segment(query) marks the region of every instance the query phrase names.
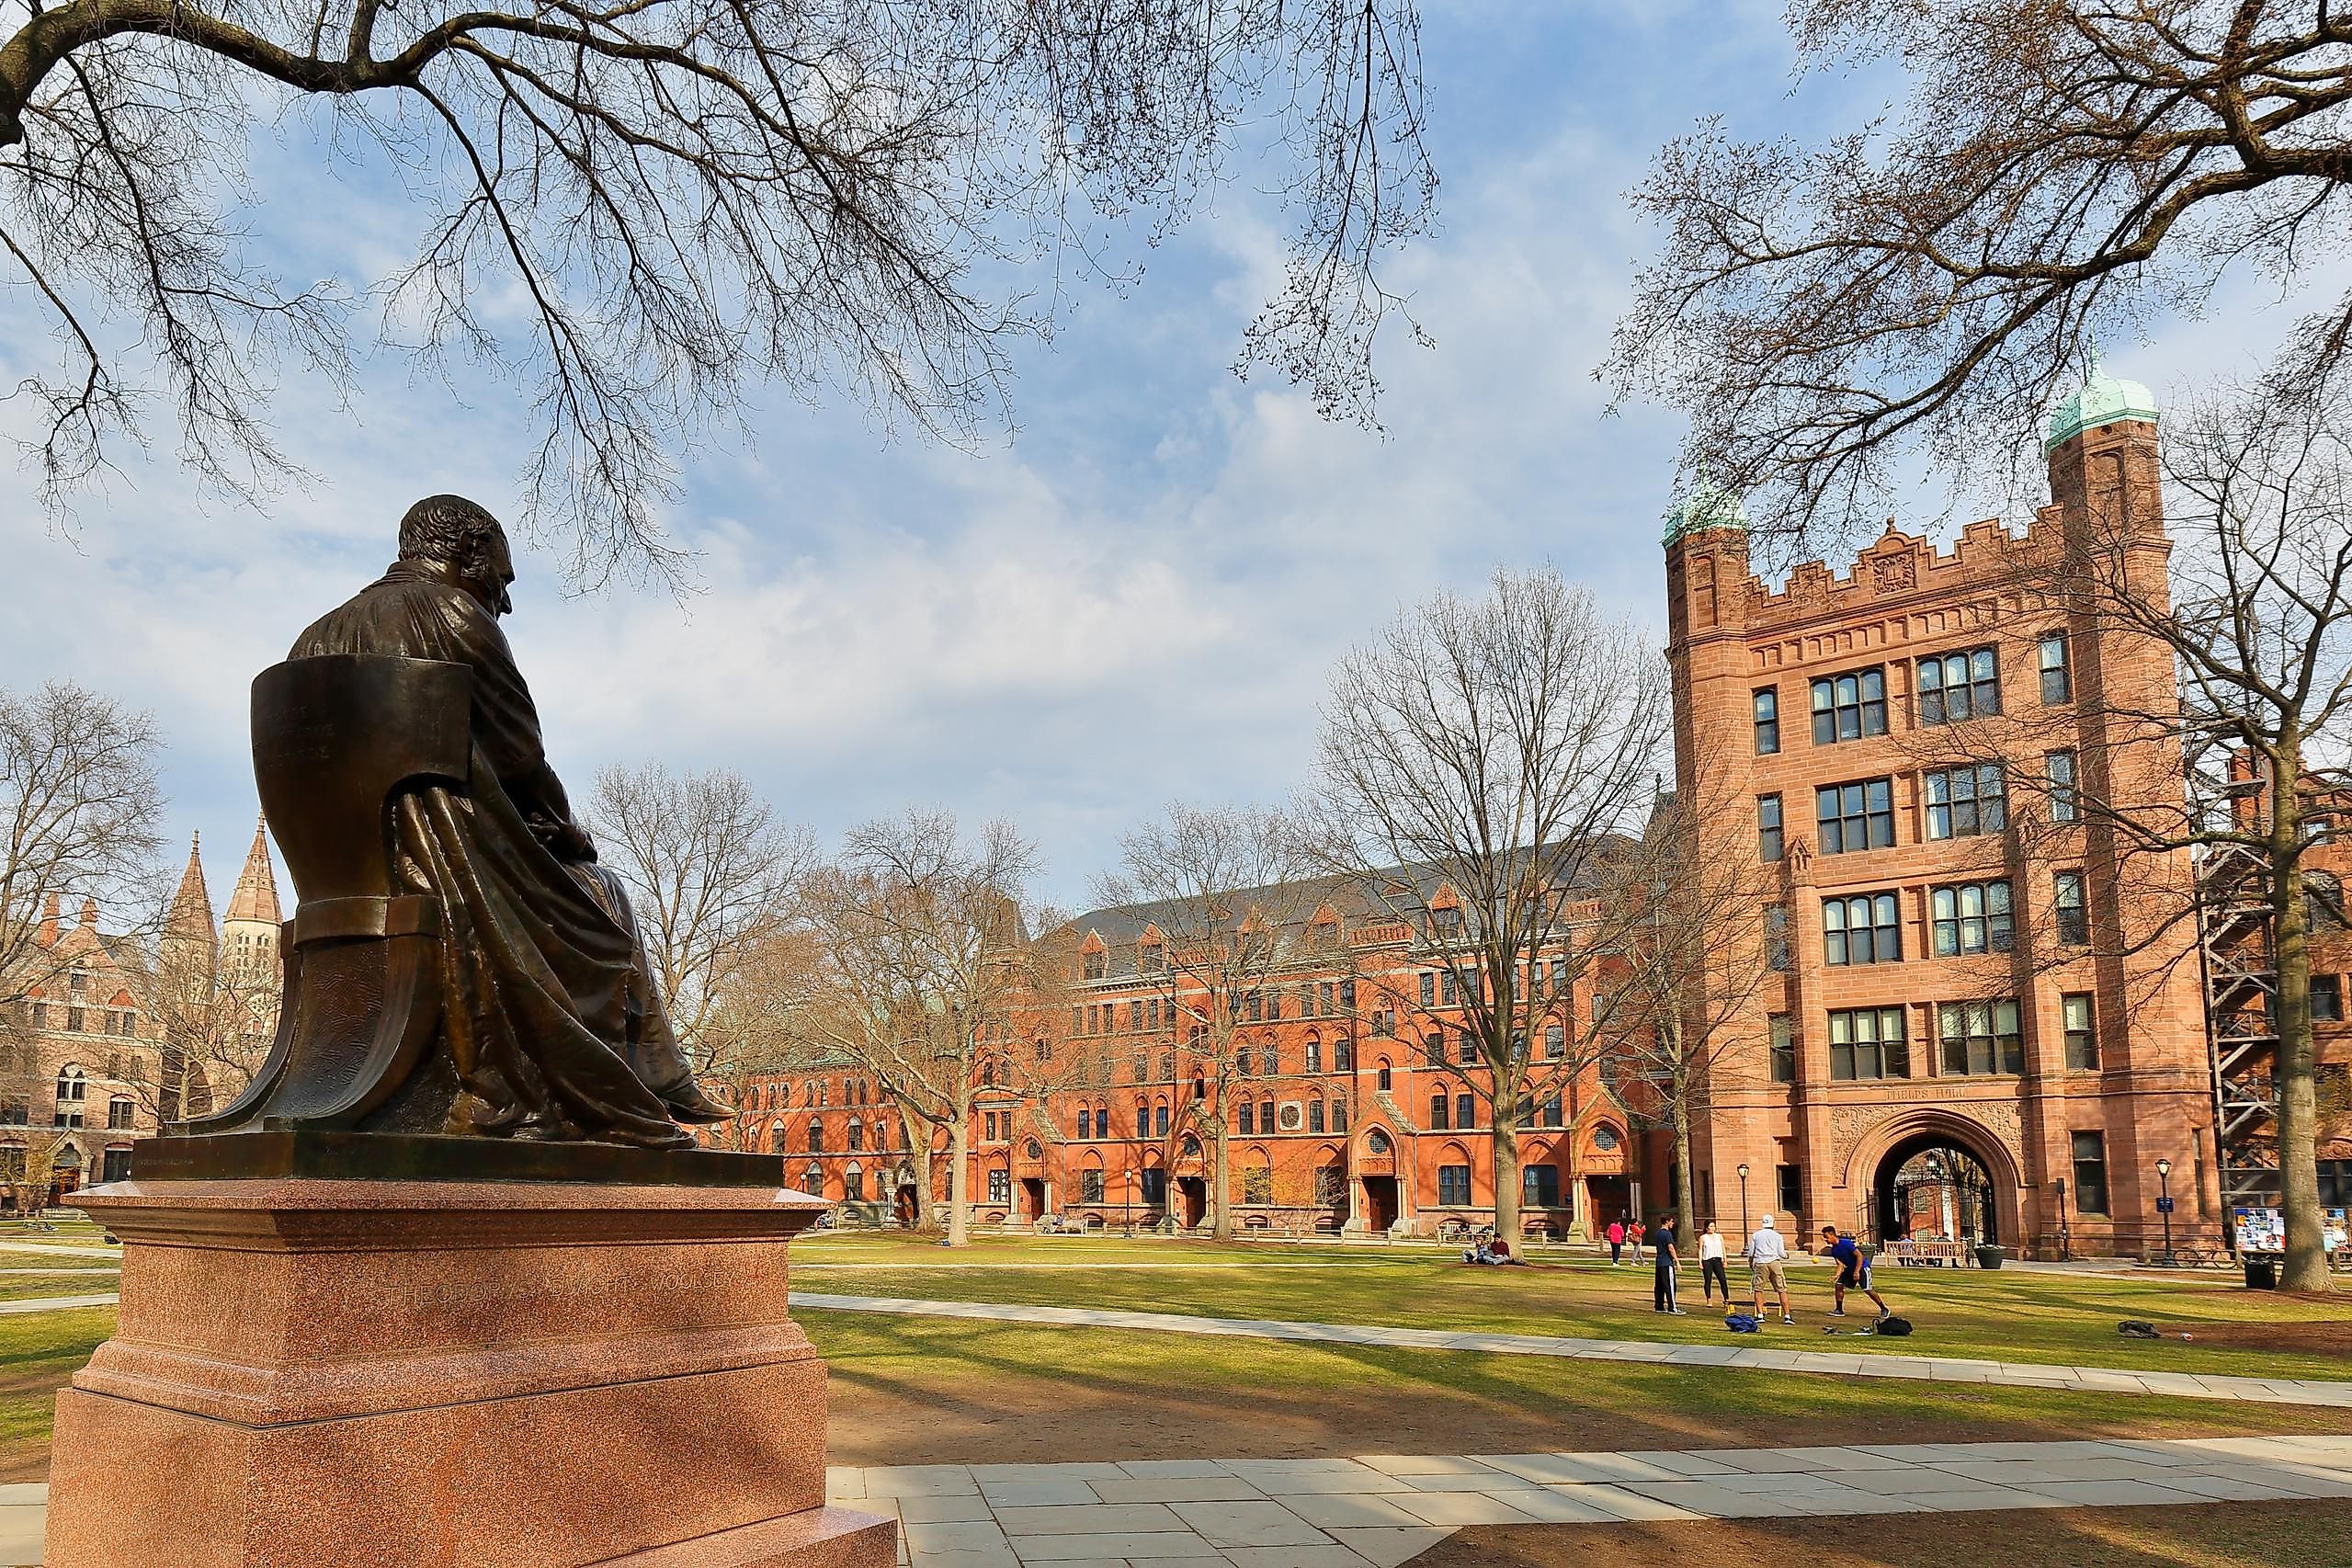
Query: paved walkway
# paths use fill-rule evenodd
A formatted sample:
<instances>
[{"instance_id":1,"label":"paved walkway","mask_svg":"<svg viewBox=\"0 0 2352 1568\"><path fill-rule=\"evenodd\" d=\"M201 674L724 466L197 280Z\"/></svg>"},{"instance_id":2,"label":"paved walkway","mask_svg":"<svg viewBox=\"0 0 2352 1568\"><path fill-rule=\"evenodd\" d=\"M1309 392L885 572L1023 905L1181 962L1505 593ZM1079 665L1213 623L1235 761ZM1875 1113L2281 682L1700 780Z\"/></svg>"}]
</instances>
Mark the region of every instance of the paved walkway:
<instances>
[{"instance_id":1,"label":"paved walkway","mask_svg":"<svg viewBox=\"0 0 2352 1568\"><path fill-rule=\"evenodd\" d=\"M882 1467L830 1471L828 1490L845 1506L896 1515L903 1522L902 1560L913 1568L1395 1568L1465 1527L1917 1513L2352 1496L2352 1436L2155 1441L1942 1444L1600 1453Z\"/></svg>"},{"instance_id":2,"label":"paved walkway","mask_svg":"<svg viewBox=\"0 0 2352 1568\"><path fill-rule=\"evenodd\" d=\"M1943 1444L1619 1452L835 1468L827 1473L833 1501L902 1520L901 1562L915 1568L1397 1568L1464 1527L1862 1515L2352 1497L2352 1436L2151 1441ZM0 1485L0 1565L39 1564L47 1487Z\"/></svg>"},{"instance_id":3,"label":"paved walkway","mask_svg":"<svg viewBox=\"0 0 2352 1568\"><path fill-rule=\"evenodd\" d=\"M122 1252L119 1246L95 1244L78 1245L17 1241L0 1241L0 1251L27 1252L80 1257L85 1260L119 1260Z\"/></svg>"},{"instance_id":4,"label":"paved walkway","mask_svg":"<svg viewBox=\"0 0 2352 1568\"><path fill-rule=\"evenodd\" d=\"M1621 1341L1271 1320L1243 1320L1133 1311L852 1296L793 1291L790 1303L797 1310L835 1310L1418 1349L1484 1351L1490 1353L2046 1388L2081 1392L2142 1393L2352 1408L2352 1382L2148 1371L1858 1351L1796 1349L1770 1343L1797 1332L1780 1328L1755 1336L1732 1336L1718 1344Z\"/></svg>"},{"instance_id":5,"label":"paved walkway","mask_svg":"<svg viewBox=\"0 0 2352 1568\"><path fill-rule=\"evenodd\" d=\"M118 1292L78 1296L58 1297L39 1297L0 1301L0 1314L34 1313L118 1304L119 1299Z\"/></svg>"}]
</instances>

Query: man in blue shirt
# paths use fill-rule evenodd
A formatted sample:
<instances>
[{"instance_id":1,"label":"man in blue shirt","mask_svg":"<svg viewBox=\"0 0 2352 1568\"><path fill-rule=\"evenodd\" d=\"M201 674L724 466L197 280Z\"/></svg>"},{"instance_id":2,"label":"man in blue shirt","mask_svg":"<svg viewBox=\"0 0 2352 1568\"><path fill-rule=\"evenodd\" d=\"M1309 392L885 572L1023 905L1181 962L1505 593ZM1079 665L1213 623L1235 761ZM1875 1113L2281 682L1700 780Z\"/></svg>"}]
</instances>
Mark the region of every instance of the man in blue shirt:
<instances>
[{"instance_id":1,"label":"man in blue shirt","mask_svg":"<svg viewBox=\"0 0 2352 1568\"><path fill-rule=\"evenodd\" d=\"M1821 1233L1825 1251L1837 1267L1832 1317L1845 1316L1844 1301L1848 1289L1858 1289L1879 1306L1880 1322L1892 1315L1890 1307L1874 1289L1869 1261L1864 1258L1857 1243L1851 1236L1841 1233L1835 1225L1824 1225Z\"/></svg>"}]
</instances>

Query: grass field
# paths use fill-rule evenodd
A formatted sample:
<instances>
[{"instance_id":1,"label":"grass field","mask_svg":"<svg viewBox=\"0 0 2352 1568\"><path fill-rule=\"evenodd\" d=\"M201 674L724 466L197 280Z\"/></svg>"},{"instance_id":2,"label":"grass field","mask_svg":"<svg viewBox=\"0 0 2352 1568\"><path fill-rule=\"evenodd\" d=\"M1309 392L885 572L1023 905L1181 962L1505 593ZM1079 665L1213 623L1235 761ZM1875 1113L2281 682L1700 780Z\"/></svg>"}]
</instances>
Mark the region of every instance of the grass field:
<instances>
[{"instance_id":1,"label":"grass field","mask_svg":"<svg viewBox=\"0 0 2352 1568\"><path fill-rule=\"evenodd\" d=\"M1137 1309L1199 1314L1596 1337L1718 1343L1726 1337L1719 1316L1699 1303L1697 1269L1683 1273L1683 1318L1651 1312L1651 1269L1551 1254L1526 1268L1471 1268L1445 1251L1079 1238L986 1238L960 1252L887 1233L804 1240L794 1247L795 1289L833 1293ZM1911 1339L1869 1342L1873 1352L2294 1378L2352 1379L2352 1296L2309 1298L2245 1290L2235 1276L2069 1274L1885 1267L1878 1272L1880 1290L1919 1330ZM1828 1268L1800 1265L1790 1271L1798 1331L1774 1326L1767 1342L1821 1347L1831 1296ZM2116 1327L2125 1318L2151 1320L2171 1331L2163 1341L2124 1340Z\"/></svg>"}]
</instances>

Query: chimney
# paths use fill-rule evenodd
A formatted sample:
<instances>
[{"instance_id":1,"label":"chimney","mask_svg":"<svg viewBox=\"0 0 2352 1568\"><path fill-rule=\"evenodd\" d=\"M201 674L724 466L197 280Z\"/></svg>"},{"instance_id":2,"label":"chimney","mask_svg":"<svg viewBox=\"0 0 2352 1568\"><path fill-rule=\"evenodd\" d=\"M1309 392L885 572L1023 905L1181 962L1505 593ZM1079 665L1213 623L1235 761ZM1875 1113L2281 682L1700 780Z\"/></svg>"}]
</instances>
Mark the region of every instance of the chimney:
<instances>
[{"instance_id":1,"label":"chimney","mask_svg":"<svg viewBox=\"0 0 2352 1568\"><path fill-rule=\"evenodd\" d=\"M53 945L57 939L60 913L60 902L58 894L52 891L47 894L38 937L39 944L44 948Z\"/></svg>"},{"instance_id":2,"label":"chimney","mask_svg":"<svg viewBox=\"0 0 2352 1568\"><path fill-rule=\"evenodd\" d=\"M79 926L83 931L95 934L97 927L97 906L94 897L85 896L79 916Z\"/></svg>"}]
</instances>

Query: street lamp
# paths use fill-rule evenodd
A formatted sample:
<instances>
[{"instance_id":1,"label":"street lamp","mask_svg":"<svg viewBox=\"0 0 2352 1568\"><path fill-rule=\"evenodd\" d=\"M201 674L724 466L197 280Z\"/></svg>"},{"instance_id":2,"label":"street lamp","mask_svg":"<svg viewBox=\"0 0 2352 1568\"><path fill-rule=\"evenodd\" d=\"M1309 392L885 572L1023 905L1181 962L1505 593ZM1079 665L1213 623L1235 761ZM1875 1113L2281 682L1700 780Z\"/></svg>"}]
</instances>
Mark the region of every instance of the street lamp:
<instances>
[{"instance_id":1,"label":"street lamp","mask_svg":"<svg viewBox=\"0 0 2352 1568\"><path fill-rule=\"evenodd\" d=\"M2169 1196L2168 1180L2171 1163L2166 1157L2156 1160L2156 1168L2160 1180L2160 1197L2158 1206L2164 1227L2165 1262L2167 1267L2174 1266L2175 1260L2172 1235L2172 1217L2173 1204Z\"/></svg>"},{"instance_id":2,"label":"street lamp","mask_svg":"<svg viewBox=\"0 0 2352 1568\"><path fill-rule=\"evenodd\" d=\"M1740 1182L1743 1224L1742 1228L1743 1241L1751 1232L1747 1188L1747 1184L1750 1167L1745 1162L1737 1165L1737 1175Z\"/></svg>"}]
</instances>

